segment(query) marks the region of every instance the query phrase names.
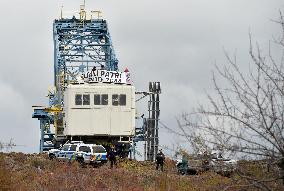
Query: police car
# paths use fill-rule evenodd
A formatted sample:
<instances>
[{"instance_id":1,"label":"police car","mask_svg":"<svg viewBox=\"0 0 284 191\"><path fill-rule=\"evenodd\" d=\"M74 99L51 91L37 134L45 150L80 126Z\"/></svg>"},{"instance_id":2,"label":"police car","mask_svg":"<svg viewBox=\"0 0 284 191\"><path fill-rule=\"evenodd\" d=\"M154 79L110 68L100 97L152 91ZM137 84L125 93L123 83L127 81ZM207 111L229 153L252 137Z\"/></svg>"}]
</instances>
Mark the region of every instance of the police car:
<instances>
[{"instance_id":1,"label":"police car","mask_svg":"<svg viewBox=\"0 0 284 191\"><path fill-rule=\"evenodd\" d=\"M48 155L50 159L52 159L56 158L60 160L67 161L71 161L75 160L82 164L102 164L107 162L107 153L104 147L100 145L90 144L86 144L82 142L70 142L72 143L67 143L63 145L60 149L53 149L49 150Z\"/></svg>"}]
</instances>

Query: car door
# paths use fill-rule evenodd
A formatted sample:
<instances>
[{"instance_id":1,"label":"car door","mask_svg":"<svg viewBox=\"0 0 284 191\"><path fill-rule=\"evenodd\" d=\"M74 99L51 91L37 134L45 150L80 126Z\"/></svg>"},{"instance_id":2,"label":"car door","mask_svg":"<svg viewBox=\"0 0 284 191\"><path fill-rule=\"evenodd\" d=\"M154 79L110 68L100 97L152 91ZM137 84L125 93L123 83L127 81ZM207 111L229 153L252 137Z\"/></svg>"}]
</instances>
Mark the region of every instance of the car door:
<instances>
[{"instance_id":1,"label":"car door","mask_svg":"<svg viewBox=\"0 0 284 191\"><path fill-rule=\"evenodd\" d=\"M69 149L70 145L68 143L67 145L65 144L61 149L59 153L58 154L58 159L62 160L66 160L66 155Z\"/></svg>"},{"instance_id":2,"label":"car door","mask_svg":"<svg viewBox=\"0 0 284 191\"><path fill-rule=\"evenodd\" d=\"M90 146L86 145L81 145L79 148L79 153L81 153L84 159L84 161L88 163L90 160L91 156L92 152L91 154L91 150Z\"/></svg>"},{"instance_id":3,"label":"car door","mask_svg":"<svg viewBox=\"0 0 284 191\"><path fill-rule=\"evenodd\" d=\"M66 154L66 159L70 161L73 160L77 159L76 158L76 151L77 145L71 145L69 148L68 152Z\"/></svg>"},{"instance_id":4,"label":"car door","mask_svg":"<svg viewBox=\"0 0 284 191\"><path fill-rule=\"evenodd\" d=\"M93 149L93 160L98 161L106 161L107 159L107 153L104 147L102 146L96 145L92 147Z\"/></svg>"}]
</instances>

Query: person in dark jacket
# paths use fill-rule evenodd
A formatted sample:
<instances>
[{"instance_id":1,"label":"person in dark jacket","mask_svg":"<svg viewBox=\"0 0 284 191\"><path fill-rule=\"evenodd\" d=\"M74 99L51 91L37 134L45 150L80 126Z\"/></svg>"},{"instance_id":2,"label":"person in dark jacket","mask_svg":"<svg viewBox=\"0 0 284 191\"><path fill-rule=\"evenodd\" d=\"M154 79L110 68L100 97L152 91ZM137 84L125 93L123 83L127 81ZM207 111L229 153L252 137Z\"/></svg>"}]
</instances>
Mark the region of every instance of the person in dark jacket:
<instances>
[{"instance_id":1,"label":"person in dark jacket","mask_svg":"<svg viewBox=\"0 0 284 191\"><path fill-rule=\"evenodd\" d=\"M284 157L282 157L278 163L278 167L280 168L280 179L282 179L282 183L284 186Z\"/></svg>"},{"instance_id":2,"label":"person in dark jacket","mask_svg":"<svg viewBox=\"0 0 284 191\"><path fill-rule=\"evenodd\" d=\"M114 149L115 148L111 148L111 149L108 154L108 158L110 162L110 168L113 168L113 165L116 165L116 153Z\"/></svg>"},{"instance_id":3,"label":"person in dark jacket","mask_svg":"<svg viewBox=\"0 0 284 191\"><path fill-rule=\"evenodd\" d=\"M158 170L160 166L162 172L163 170L164 163L165 159L165 156L162 151L163 150L159 150L159 153L157 153L156 158L156 170Z\"/></svg>"}]
</instances>

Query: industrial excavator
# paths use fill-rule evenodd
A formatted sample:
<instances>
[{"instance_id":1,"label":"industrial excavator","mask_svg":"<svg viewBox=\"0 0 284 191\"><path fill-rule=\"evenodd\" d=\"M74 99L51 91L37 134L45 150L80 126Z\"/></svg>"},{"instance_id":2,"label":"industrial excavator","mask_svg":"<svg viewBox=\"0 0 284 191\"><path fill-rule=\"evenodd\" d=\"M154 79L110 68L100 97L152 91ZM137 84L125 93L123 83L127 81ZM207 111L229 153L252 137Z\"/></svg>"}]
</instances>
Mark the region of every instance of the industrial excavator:
<instances>
[{"instance_id":1,"label":"industrial excavator","mask_svg":"<svg viewBox=\"0 0 284 191\"><path fill-rule=\"evenodd\" d=\"M160 82L149 82L149 91L136 91L127 68L120 72L118 66L118 61L113 47L111 38L106 20L102 19L101 11L96 11L86 12L85 4L80 6L80 13L69 18L63 17L62 11L59 19L54 20L53 25L54 57L54 87L48 91L49 106L33 106L34 111L32 117L37 118L40 122L40 152L47 151L58 147L68 141L82 141L85 143L100 144L108 147L122 148L127 151L134 154L136 142L141 141L145 141L145 159L153 161L158 150L158 122L160 113L159 106L159 95L161 92ZM146 97L149 97L148 106L149 116L146 118L137 116L136 107L136 102ZM142 127L136 127L136 119L142 118Z\"/></svg>"}]
</instances>

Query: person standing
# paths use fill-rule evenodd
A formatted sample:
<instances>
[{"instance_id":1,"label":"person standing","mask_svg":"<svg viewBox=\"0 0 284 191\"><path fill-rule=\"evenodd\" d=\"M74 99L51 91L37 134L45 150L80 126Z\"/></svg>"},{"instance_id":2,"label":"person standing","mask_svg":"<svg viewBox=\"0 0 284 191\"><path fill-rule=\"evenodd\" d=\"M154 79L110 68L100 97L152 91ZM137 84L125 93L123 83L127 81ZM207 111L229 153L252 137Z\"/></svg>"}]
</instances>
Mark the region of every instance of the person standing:
<instances>
[{"instance_id":1,"label":"person standing","mask_svg":"<svg viewBox=\"0 0 284 191\"><path fill-rule=\"evenodd\" d=\"M113 168L113 165L116 165L116 153L114 149L115 148L111 148L108 154L108 158L110 162L110 168Z\"/></svg>"},{"instance_id":2,"label":"person standing","mask_svg":"<svg viewBox=\"0 0 284 191\"><path fill-rule=\"evenodd\" d=\"M284 186L284 157L282 157L278 163L278 167L280 168L280 179L282 179L282 183Z\"/></svg>"},{"instance_id":3,"label":"person standing","mask_svg":"<svg viewBox=\"0 0 284 191\"><path fill-rule=\"evenodd\" d=\"M156 158L156 170L159 170L159 166L161 169L162 172L163 170L164 163L165 159L165 156L162 151L162 148L161 150L160 148L159 153L157 153Z\"/></svg>"}]
</instances>

